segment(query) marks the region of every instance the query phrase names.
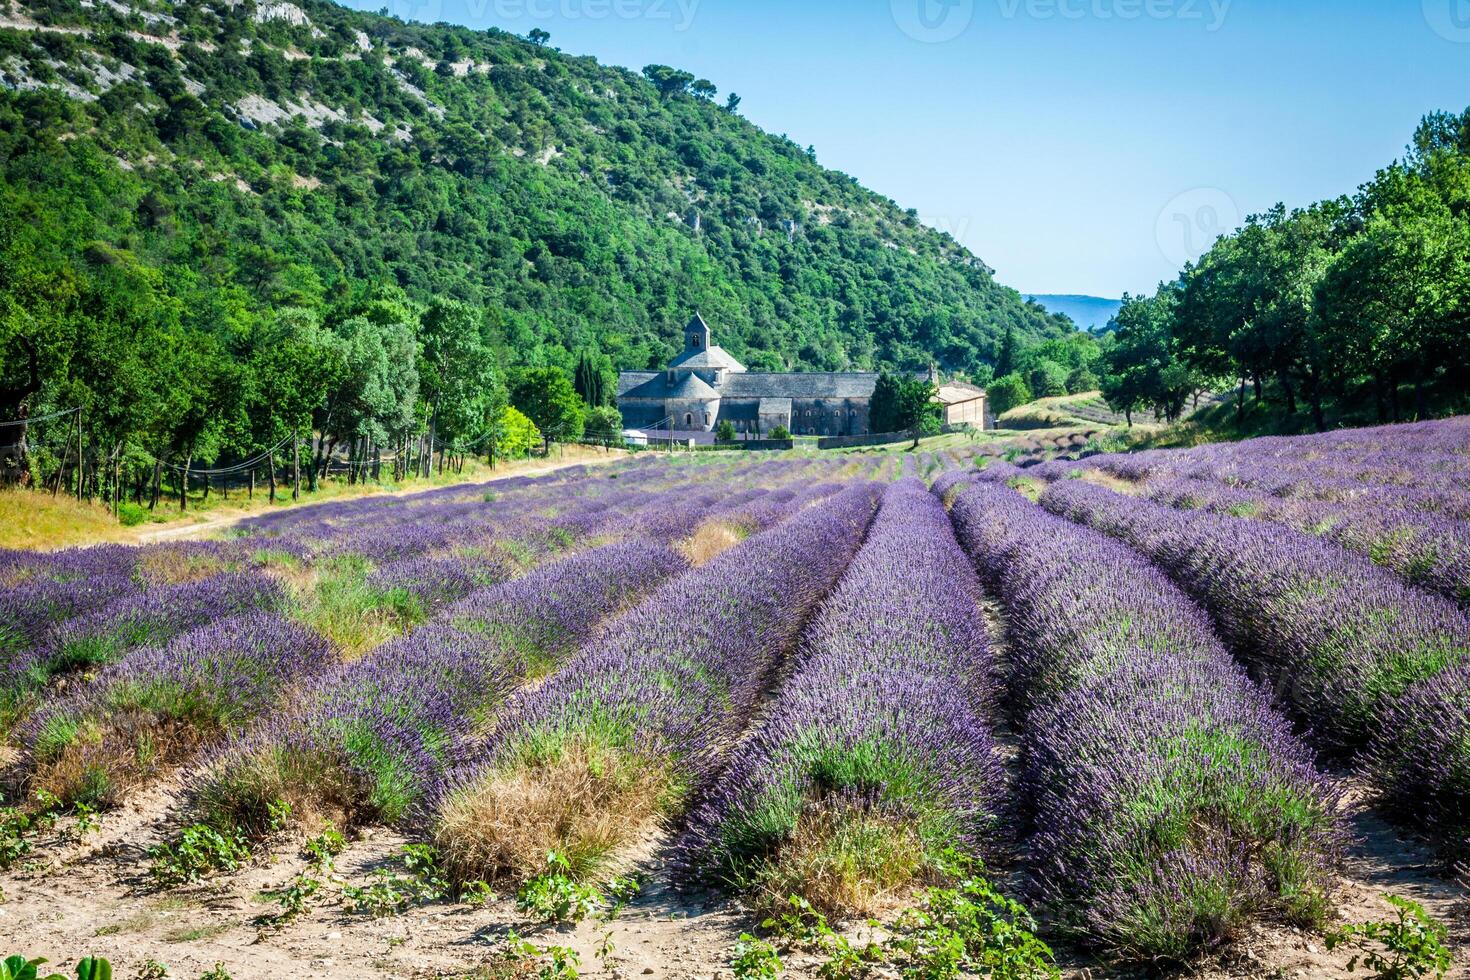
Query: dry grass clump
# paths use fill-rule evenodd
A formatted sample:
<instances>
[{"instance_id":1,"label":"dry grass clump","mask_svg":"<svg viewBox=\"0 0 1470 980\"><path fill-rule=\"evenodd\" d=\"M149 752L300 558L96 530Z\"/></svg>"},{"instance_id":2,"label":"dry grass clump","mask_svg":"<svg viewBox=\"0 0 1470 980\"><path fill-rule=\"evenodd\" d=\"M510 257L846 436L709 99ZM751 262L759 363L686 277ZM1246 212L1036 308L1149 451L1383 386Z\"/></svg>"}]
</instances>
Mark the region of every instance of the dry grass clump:
<instances>
[{"instance_id":1,"label":"dry grass clump","mask_svg":"<svg viewBox=\"0 0 1470 980\"><path fill-rule=\"evenodd\" d=\"M42 550L110 542L130 542L136 540L135 532L119 524L104 505L94 502L82 502L63 493L53 497L49 492L25 489L0 490L0 548Z\"/></svg>"},{"instance_id":2,"label":"dry grass clump","mask_svg":"<svg viewBox=\"0 0 1470 980\"><path fill-rule=\"evenodd\" d=\"M190 554L171 548L160 548L153 550L140 551L136 566L136 573L141 580L150 585L178 585L200 581L231 570L232 565L221 557L202 552Z\"/></svg>"},{"instance_id":3,"label":"dry grass clump","mask_svg":"<svg viewBox=\"0 0 1470 980\"><path fill-rule=\"evenodd\" d=\"M214 731L200 727L190 720L161 718L152 712L121 710L100 724L88 723L70 733L53 754L38 758L30 778L31 789L49 792L68 805L82 803L95 807L112 807L167 769L193 756Z\"/></svg>"},{"instance_id":4,"label":"dry grass clump","mask_svg":"<svg viewBox=\"0 0 1470 980\"><path fill-rule=\"evenodd\" d=\"M553 755L542 759L527 760L487 775L454 791L440 809L435 841L451 873L460 880L523 880L545 869L548 851L565 856L574 876L583 879L595 874L613 852L639 838L667 812L672 784L663 768L621 751L578 741L560 746Z\"/></svg>"},{"instance_id":5,"label":"dry grass clump","mask_svg":"<svg viewBox=\"0 0 1470 980\"><path fill-rule=\"evenodd\" d=\"M822 914L834 919L875 916L932 877L932 866L919 833L911 821L861 808L813 805L806 810L777 854L757 872L756 902L763 907L784 907L792 894L802 897Z\"/></svg>"},{"instance_id":6,"label":"dry grass clump","mask_svg":"<svg viewBox=\"0 0 1470 980\"><path fill-rule=\"evenodd\" d=\"M748 528L721 521L711 521L703 524L691 535L677 544L677 550L695 567L704 565L748 537L750 532Z\"/></svg>"},{"instance_id":7,"label":"dry grass clump","mask_svg":"<svg viewBox=\"0 0 1470 980\"><path fill-rule=\"evenodd\" d=\"M206 776L194 792L193 803L202 823L221 830L240 831L259 839L279 828L280 813L289 812L290 825L310 832L331 824L339 828L353 828L376 815L364 805L370 794L341 762L328 752L311 750L289 750L276 745L253 750L245 760L235 759Z\"/></svg>"}]
</instances>

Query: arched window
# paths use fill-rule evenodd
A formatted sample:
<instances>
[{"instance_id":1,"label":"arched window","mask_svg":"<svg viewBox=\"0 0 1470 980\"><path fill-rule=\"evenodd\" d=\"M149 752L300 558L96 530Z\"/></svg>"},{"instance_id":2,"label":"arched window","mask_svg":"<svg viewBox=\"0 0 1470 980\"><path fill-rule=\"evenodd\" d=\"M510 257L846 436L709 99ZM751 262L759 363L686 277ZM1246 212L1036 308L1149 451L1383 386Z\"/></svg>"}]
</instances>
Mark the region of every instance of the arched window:
<instances>
[{"instance_id":1,"label":"arched window","mask_svg":"<svg viewBox=\"0 0 1470 980\"><path fill-rule=\"evenodd\" d=\"M693 426L693 417L692 413L686 413L686 426L691 427Z\"/></svg>"}]
</instances>

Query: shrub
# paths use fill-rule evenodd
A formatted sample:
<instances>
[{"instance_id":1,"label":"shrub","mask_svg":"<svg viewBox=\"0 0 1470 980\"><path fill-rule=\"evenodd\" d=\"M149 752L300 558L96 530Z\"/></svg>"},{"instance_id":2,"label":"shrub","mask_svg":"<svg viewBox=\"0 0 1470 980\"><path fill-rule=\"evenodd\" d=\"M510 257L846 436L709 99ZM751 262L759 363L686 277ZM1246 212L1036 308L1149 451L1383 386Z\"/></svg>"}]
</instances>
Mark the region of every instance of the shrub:
<instances>
[{"instance_id":1,"label":"shrub","mask_svg":"<svg viewBox=\"0 0 1470 980\"><path fill-rule=\"evenodd\" d=\"M1448 934L1444 926L1426 913L1421 905L1411 900L1391 895L1386 898L1397 912L1395 920L1345 925L1328 933L1325 938L1329 951L1343 945L1355 951L1349 962L1349 971L1354 972L1360 963L1373 972L1374 980L1415 980L1427 977L1437 980L1445 976L1452 964L1451 954L1446 945Z\"/></svg>"},{"instance_id":2,"label":"shrub","mask_svg":"<svg viewBox=\"0 0 1470 980\"><path fill-rule=\"evenodd\" d=\"M769 434L770 440L782 441L791 439L791 432L783 425L778 425L773 428Z\"/></svg>"},{"instance_id":3,"label":"shrub","mask_svg":"<svg viewBox=\"0 0 1470 980\"><path fill-rule=\"evenodd\" d=\"M988 390L991 411L997 416L1001 415L1013 408L1029 403L1033 400L1032 391L1024 379L1018 374L1012 373L994 381Z\"/></svg>"},{"instance_id":4,"label":"shrub","mask_svg":"<svg viewBox=\"0 0 1470 980\"><path fill-rule=\"evenodd\" d=\"M145 507L129 502L121 502L118 506L118 520L125 527L132 527L140 525L148 519L149 513Z\"/></svg>"}]
</instances>

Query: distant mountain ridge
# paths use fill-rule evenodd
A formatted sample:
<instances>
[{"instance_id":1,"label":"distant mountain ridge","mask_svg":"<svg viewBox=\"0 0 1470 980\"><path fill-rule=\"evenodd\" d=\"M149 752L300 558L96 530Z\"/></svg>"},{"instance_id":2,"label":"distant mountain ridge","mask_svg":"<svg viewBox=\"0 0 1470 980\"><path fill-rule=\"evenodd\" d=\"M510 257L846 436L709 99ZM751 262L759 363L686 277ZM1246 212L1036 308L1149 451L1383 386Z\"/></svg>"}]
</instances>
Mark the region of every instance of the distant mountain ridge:
<instances>
[{"instance_id":1,"label":"distant mountain ridge","mask_svg":"<svg viewBox=\"0 0 1470 980\"><path fill-rule=\"evenodd\" d=\"M1105 327L1121 308L1121 301L1086 295L1070 294L1027 294L1025 299L1039 304L1052 313L1068 316L1079 328L1086 330L1099 330Z\"/></svg>"},{"instance_id":2,"label":"distant mountain ridge","mask_svg":"<svg viewBox=\"0 0 1470 980\"><path fill-rule=\"evenodd\" d=\"M599 348L621 369L666 363L691 312L700 309L733 354L755 369L869 370L884 367L973 371L991 361L1007 328L1029 343L1066 335L1069 325L996 282L987 264L892 201L817 163L814 154L786 137L766 134L716 99L713 84L665 66L637 74L498 31L415 24L315 0L17 0L0 21L0 215L25 216L49 263L91 275L101 257L155 271L189 327L228 338L236 320L292 307L323 309L367 283L393 283L415 303L448 296L484 310L499 347L515 362L571 365L578 349Z\"/></svg>"}]
</instances>

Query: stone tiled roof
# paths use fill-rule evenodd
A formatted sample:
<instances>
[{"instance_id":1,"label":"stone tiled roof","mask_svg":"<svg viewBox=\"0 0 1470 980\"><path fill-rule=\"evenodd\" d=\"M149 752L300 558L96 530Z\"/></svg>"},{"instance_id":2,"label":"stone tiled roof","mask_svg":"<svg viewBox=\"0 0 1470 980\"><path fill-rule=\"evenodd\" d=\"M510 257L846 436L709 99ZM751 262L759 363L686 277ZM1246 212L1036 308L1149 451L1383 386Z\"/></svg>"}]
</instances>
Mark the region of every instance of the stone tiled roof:
<instances>
[{"instance_id":1,"label":"stone tiled roof","mask_svg":"<svg viewBox=\"0 0 1470 980\"><path fill-rule=\"evenodd\" d=\"M694 400L715 400L721 397L720 393L695 374L680 372L671 384L666 372L658 372L635 387L625 390L620 380L620 398L675 399Z\"/></svg>"},{"instance_id":2,"label":"stone tiled roof","mask_svg":"<svg viewBox=\"0 0 1470 980\"><path fill-rule=\"evenodd\" d=\"M826 398L871 398L878 377L876 373L803 372L799 373L745 373L728 376L720 390L725 398L788 398L803 399Z\"/></svg>"},{"instance_id":3,"label":"stone tiled roof","mask_svg":"<svg viewBox=\"0 0 1470 980\"><path fill-rule=\"evenodd\" d=\"M938 385L937 400L944 404L955 404L973 400L987 395L985 389L964 382L952 381Z\"/></svg>"},{"instance_id":4,"label":"stone tiled roof","mask_svg":"<svg viewBox=\"0 0 1470 980\"><path fill-rule=\"evenodd\" d=\"M619 397L660 399L673 398L777 399L864 398L871 397L879 375L872 373L813 372L807 373L735 373L728 375L719 389L713 388L695 375L680 370L673 385L668 383L667 372L624 372L619 378Z\"/></svg>"},{"instance_id":5,"label":"stone tiled roof","mask_svg":"<svg viewBox=\"0 0 1470 980\"><path fill-rule=\"evenodd\" d=\"M624 371L619 374L619 385L618 392L619 396L625 395L634 389L659 376L661 372L651 371Z\"/></svg>"},{"instance_id":6,"label":"stone tiled roof","mask_svg":"<svg viewBox=\"0 0 1470 980\"><path fill-rule=\"evenodd\" d=\"M746 371L744 366L717 345L711 345L707 349L691 350L687 349L669 363L670 368L689 370L709 370L722 369L733 373Z\"/></svg>"}]
</instances>

